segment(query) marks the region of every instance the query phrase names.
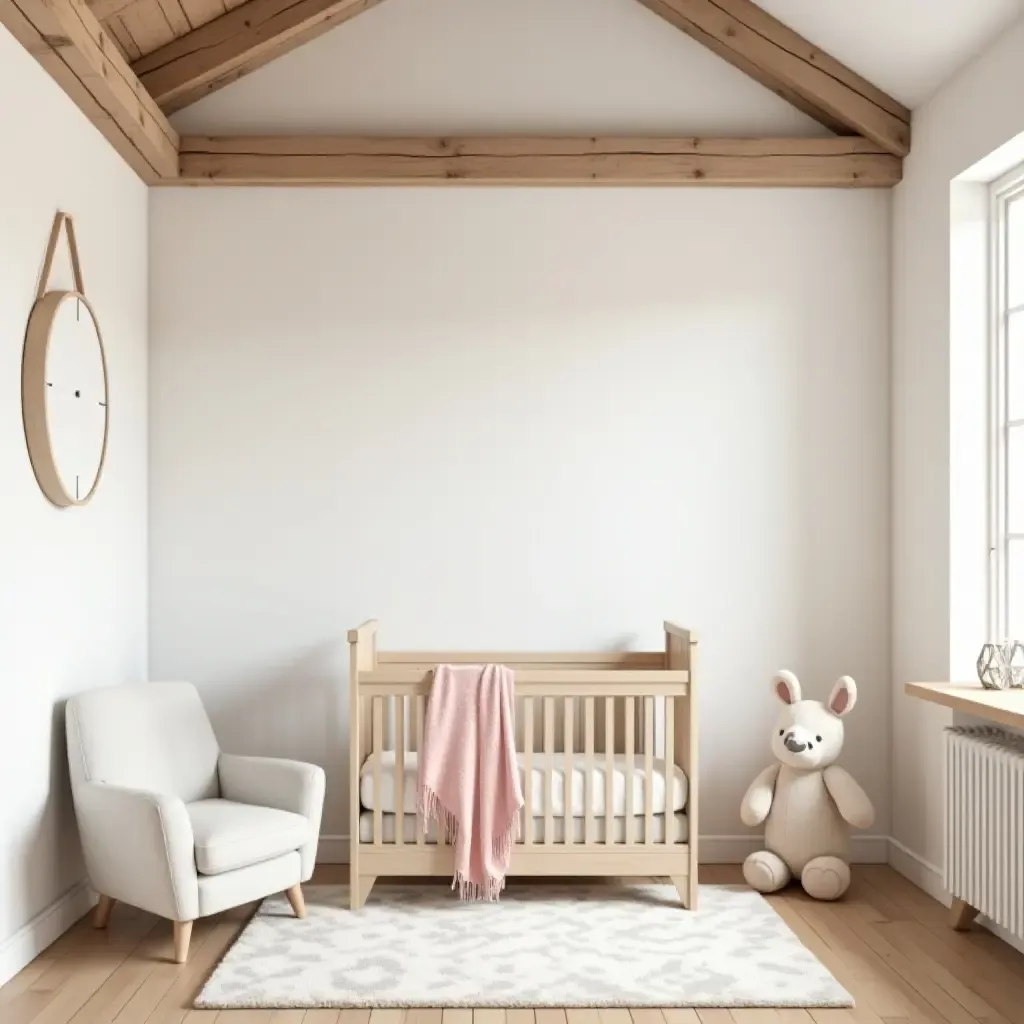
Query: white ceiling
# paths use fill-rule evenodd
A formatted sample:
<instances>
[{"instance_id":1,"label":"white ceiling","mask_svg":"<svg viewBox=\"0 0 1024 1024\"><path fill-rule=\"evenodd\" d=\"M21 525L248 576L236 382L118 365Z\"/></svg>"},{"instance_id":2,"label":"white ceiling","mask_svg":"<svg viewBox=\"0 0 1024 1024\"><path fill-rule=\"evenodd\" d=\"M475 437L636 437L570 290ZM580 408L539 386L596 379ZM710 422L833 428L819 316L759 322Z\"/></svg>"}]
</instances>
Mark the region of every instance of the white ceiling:
<instances>
[{"instance_id":1,"label":"white ceiling","mask_svg":"<svg viewBox=\"0 0 1024 1024\"><path fill-rule=\"evenodd\" d=\"M339 132L412 134L541 133L748 135L821 135L827 130L633 0L389 0L176 114L172 122L183 133ZM1024 0L759 0L765 9L908 106L916 106L1021 12Z\"/></svg>"},{"instance_id":2,"label":"white ceiling","mask_svg":"<svg viewBox=\"0 0 1024 1024\"><path fill-rule=\"evenodd\" d=\"M1024 12L1023 0L757 0L760 6L911 109L921 105L950 76L986 46L1004 28Z\"/></svg>"},{"instance_id":3,"label":"white ceiling","mask_svg":"<svg viewBox=\"0 0 1024 1024\"><path fill-rule=\"evenodd\" d=\"M386 134L666 134L735 136L768 135L800 136L829 134L823 127L634 0L388 0L176 114L171 121L181 132L198 134L266 132Z\"/></svg>"}]
</instances>

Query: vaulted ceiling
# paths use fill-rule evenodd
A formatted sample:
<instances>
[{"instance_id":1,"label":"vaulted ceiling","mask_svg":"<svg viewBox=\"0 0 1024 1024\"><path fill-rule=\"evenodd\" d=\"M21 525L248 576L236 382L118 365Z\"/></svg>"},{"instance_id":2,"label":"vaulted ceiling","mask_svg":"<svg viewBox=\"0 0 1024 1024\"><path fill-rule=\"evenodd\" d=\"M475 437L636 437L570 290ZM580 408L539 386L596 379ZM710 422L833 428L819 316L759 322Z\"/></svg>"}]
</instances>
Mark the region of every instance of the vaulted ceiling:
<instances>
[{"instance_id":1,"label":"vaulted ceiling","mask_svg":"<svg viewBox=\"0 0 1024 1024\"><path fill-rule=\"evenodd\" d=\"M855 6L846 0L760 0L759 6L912 109L927 99L936 87L1023 10L1022 0L862 0ZM276 5L265 5L263 12L250 0L87 0L92 11L110 33L126 59L133 64L239 7L245 7L254 26L261 17L280 20ZM298 45L376 4L380 0L360 0L347 4L322 4L323 20L296 34L290 45ZM142 72L162 65L163 58L155 57L141 64ZM267 60L285 51L285 47L269 47ZM231 34L231 26L225 22L218 35L223 38ZM183 51L176 47L163 51L172 56ZM252 61L250 70L263 61Z\"/></svg>"},{"instance_id":2,"label":"vaulted ceiling","mask_svg":"<svg viewBox=\"0 0 1024 1024\"><path fill-rule=\"evenodd\" d=\"M896 155L903 155L908 145L909 113L905 107L747 0L640 0L649 9L840 135L857 131ZM380 0L252 0L154 48L132 64L144 87L165 111L176 111L374 6ZM111 17L122 20L145 4L162 11L175 6L179 24L184 18L183 0L134 0L135 5ZM99 3L119 3L123 0L95 0Z\"/></svg>"},{"instance_id":3,"label":"vaulted ceiling","mask_svg":"<svg viewBox=\"0 0 1024 1024\"><path fill-rule=\"evenodd\" d=\"M770 139L479 137L450 139L322 138L179 139L166 116L219 90L265 64L376 6L381 0L0 0L0 20L16 35L145 179L154 183L256 183L271 182L364 184L431 181L812 185L887 186L898 180L900 163L910 144L910 114L905 104L852 69L870 65L902 98L917 99L1019 10L1020 0L862 0L854 6L846 0L760 0L639 0L644 6L835 133L836 138ZM808 39L796 31L806 24Z\"/></svg>"},{"instance_id":4,"label":"vaulted ceiling","mask_svg":"<svg viewBox=\"0 0 1024 1024\"><path fill-rule=\"evenodd\" d=\"M1024 10L1021 0L833 0L757 0L764 9L913 110L925 102L940 85L979 52Z\"/></svg>"}]
</instances>

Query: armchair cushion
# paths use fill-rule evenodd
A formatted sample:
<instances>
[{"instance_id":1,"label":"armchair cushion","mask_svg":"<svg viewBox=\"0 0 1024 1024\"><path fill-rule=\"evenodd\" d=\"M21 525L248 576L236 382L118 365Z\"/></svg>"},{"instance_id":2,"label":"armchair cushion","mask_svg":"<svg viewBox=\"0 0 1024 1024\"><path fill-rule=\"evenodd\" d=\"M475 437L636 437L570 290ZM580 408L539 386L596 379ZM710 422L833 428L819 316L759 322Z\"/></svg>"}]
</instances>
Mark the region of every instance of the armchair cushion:
<instances>
[{"instance_id":1,"label":"armchair cushion","mask_svg":"<svg viewBox=\"0 0 1024 1024\"><path fill-rule=\"evenodd\" d=\"M310 823L309 839L300 849L302 869L300 881L308 881L314 869L325 791L326 778L324 770L316 765L284 759L226 754L219 754L218 771L221 797L229 800L275 808L304 816Z\"/></svg>"},{"instance_id":2,"label":"armchair cushion","mask_svg":"<svg viewBox=\"0 0 1024 1024\"><path fill-rule=\"evenodd\" d=\"M199 873L207 876L220 874L269 860L280 855L296 851L311 839L311 823L307 817L284 810L221 799L205 799L185 805L194 835L195 863Z\"/></svg>"}]
</instances>

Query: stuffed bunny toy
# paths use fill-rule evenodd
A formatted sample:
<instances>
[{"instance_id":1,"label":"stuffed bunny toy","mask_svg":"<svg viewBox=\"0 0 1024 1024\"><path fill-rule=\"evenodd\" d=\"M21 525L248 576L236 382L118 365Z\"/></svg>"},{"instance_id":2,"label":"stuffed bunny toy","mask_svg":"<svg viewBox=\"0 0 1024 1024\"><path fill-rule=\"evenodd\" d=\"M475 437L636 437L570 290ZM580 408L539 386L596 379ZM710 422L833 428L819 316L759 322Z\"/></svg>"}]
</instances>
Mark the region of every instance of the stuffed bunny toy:
<instances>
[{"instance_id":1,"label":"stuffed bunny toy","mask_svg":"<svg viewBox=\"0 0 1024 1024\"><path fill-rule=\"evenodd\" d=\"M834 763L841 753L844 737L843 718L853 709L857 695L854 679L844 676L837 681L826 704L801 698L801 687L794 674L784 670L773 678L773 691L784 706L775 725L771 746L777 761L758 775L746 793L741 806L741 820L750 827L765 824L765 850L750 854L743 866L744 877L753 888L761 892L779 891L796 875L807 893L818 900L834 900L842 896L850 884L850 825L868 829L875 819L871 800L851 775Z\"/></svg>"}]
</instances>

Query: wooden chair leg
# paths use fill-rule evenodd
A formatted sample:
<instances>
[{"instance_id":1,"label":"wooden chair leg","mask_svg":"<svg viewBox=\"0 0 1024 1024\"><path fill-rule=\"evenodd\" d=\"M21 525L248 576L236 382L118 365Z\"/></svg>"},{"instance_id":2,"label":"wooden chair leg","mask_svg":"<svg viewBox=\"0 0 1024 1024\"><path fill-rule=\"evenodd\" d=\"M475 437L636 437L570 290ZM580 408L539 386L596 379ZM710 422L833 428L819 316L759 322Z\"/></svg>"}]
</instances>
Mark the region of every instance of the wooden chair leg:
<instances>
[{"instance_id":1,"label":"wooden chair leg","mask_svg":"<svg viewBox=\"0 0 1024 1024\"><path fill-rule=\"evenodd\" d=\"M961 899L955 897L950 909L949 923L953 929L961 931L969 929L980 911Z\"/></svg>"},{"instance_id":2,"label":"wooden chair leg","mask_svg":"<svg viewBox=\"0 0 1024 1024\"><path fill-rule=\"evenodd\" d=\"M93 922L95 929L105 929L109 922L112 910L116 902L113 898L100 894L98 903L95 908Z\"/></svg>"},{"instance_id":3,"label":"wooden chair leg","mask_svg":"<svg viewBox=\"0 0 1024 1024\"><path fill-rule=\"evenodd\" d=\"M300 884L296 884L286 890L286 895L293 910L296 917L301 919L306 918L307 913L303 895Z\"/></svg>"},{"instance_id":4,"label":"wooden chair leg","mask_svg":"<svg viewBox=\"0 0 1024 1024\"><path fill-rule=\"evenodd\" d=\"M193 922L191 921L173 921L174 961L179 964L184 964L187 958Z\"/></svg>"}]
</instances>

